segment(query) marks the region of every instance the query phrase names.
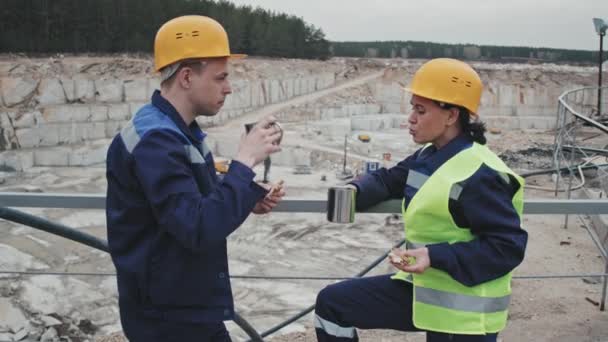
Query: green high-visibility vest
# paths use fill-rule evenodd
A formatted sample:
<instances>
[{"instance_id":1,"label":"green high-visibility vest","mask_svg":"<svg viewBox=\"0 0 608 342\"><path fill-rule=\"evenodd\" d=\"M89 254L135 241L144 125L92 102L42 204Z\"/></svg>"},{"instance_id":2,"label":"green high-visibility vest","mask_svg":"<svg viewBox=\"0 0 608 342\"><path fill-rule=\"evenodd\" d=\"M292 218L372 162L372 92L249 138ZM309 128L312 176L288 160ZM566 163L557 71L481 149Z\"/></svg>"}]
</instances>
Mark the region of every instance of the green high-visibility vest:
<instances>
[{"instance_id":1,"label":"green high-visibility vest","mask_svg":"<svg viewBox=\"0 0 608 342\"><path fill-rule=\"evenodd\" d=\"M509 167L485 146L475 143L473 146L460 152L447 161L429 177L413 170L409 170L407 184L418 189L406 209L404 199L403 215L406 226L406 248L419 248L429 244L467 242L476 238L469 229L458 227L454 222L448 207L449 198L457 199L463 189L458 183L468 179L484 164L496 171L508 181L510 175L519 182L519 189L513 197L512 202L521 220L523 208L523 190L524 180L513 172ZM454 279L446 272L430 267L422 274L397 273L394 278L412 282L414 290L413 311L413 322L416 327L425 330L457 334L474 334L497 333L505 327L507 320L507 312L511 291L511 273L494 280L471 287L465 286Z\"/></svg>"}]
</instances>

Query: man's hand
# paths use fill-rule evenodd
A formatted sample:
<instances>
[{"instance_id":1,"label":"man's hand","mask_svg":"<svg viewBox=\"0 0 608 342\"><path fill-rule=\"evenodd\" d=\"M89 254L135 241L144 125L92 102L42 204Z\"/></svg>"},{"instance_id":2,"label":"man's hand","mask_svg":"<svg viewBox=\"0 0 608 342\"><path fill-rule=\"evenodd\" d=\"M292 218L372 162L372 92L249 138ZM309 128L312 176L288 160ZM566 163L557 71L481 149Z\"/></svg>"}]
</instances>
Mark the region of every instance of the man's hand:
<instances>
[{"instance_id":1,"label":"man's hand","mask_svg":"<svg viewBox=\"0 0 608 342\"><path fill-rule=\"evenodd\" d=\"M395 267L405 272L419 274L423 273L426 269L430 267L430 258L428 252L428 248L424 247L422 248L407 250L393 249L389 255L389 262Z\"/></svg>"},{"instance_id":2,"label":"man's hand","mask_svg":"<svg viewBox=\"0 0 608 342\"><path fill-rule=\"evenodd\" d=\"M265 188L269 191L267 195L257 203L252 212L259 215L268 213L275 208L285 195L286 193L283 187L283 182L282 180L277 183L271 186L268 184L258 184Z\"/></svg>"},{"instance_id":3,"label":"man's hand","mask_svg":"<svg viewBox=\"0 0 608 342\"><path fill-rule=\"evenodd\" d=\"M274 124L277 120L272 116L268 116L255 125L248 134L242 134L236 158L234 159L252 168L267 158L268 156L281 150L278 144L282 136L282 131Z\"/></svg>"}]
</instances>

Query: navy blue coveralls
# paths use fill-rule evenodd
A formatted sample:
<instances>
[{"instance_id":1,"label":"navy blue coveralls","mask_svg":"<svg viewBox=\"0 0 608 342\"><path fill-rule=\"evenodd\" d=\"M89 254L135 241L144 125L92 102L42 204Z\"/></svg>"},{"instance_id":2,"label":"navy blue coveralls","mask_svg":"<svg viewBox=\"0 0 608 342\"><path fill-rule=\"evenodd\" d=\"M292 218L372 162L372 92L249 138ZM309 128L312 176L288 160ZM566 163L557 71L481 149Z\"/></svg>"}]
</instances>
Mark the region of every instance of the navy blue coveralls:
<instances>
[{"instance_id":1,"label":"navy blue coveralls","mask_svg":"<svg viewBox=\"0 0 608 342\"><path fill-rule=\"evenodd\" d=\"M180 341L231 341L223 322L233 319L234 312L228 267L226 238L243 223L256 204L268 192L253 181L255 175L251 169L235 160L222 181L217 179L212 155L205 143L205 135L195 122L187 126L174 107L156 91L152 97L151 103L141 108L126 127L114 139L107 154L107 220L109 248L117 273L120 313L124 333L131 342Z\"/></svg>"},{"instance_id":2,"label":"navy blue coveralls","mask_svg":"<svg viewBox=\"0 0 608 342\"><path fill-rule=\"evenodd\" d=\"M501 277L521 263L527 242L527 233L522 229L519 217L512 203L512 198L520 185L513 179L507 180L500 174L483 164L462 186L463 190L457 200L450 199L449 209L455 223L460 227L468 227L477 238L469 242L452 244L442 243L427 246L433 267L445 271L462 284L473 286ZM323 342L336 341L358 341L355 328L368 329L391 329L403 331L418 331L412 323L412 302L413 290L410 283L400 280L392 280L388 275L346 281L328 286L318 294L315 312L315 324L318 340ZM432 146L418 151L392 168L379 170L351 183L357 187L357 209L364 209L390 198L405 198L407 206L417 190L406 185L408 170L415 170L428 176L432 175L441 165L459 152L472 146L471 140L463 135L454 139L439 150ZM497 334L481 335L455 335L432 332L427 332L427 342L449 341L486 342L495 341Z\"/></svg>"}]
</instances>

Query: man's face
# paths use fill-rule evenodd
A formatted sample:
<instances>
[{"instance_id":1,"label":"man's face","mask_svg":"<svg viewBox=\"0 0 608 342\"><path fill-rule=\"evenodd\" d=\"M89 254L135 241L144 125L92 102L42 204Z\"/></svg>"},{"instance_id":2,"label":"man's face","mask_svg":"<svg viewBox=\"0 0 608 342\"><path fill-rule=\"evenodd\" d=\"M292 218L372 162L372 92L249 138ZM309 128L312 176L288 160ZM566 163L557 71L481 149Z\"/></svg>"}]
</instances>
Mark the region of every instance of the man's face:
<instances>
[{"instance_id":1,"label":"man's face","mask_svg":"<svg viewBox=\"0 0 608 342\"><path fill-rule=\"evenodd\" d=\"M223 105L227 95L231 94L231 87L228 78L228 58L213 58L205 60L206 64L202 71L193 73L191 86L188 90L188 98L194 107L196 115L211 116L217 114Z\"/></svg>"}]
</instances>

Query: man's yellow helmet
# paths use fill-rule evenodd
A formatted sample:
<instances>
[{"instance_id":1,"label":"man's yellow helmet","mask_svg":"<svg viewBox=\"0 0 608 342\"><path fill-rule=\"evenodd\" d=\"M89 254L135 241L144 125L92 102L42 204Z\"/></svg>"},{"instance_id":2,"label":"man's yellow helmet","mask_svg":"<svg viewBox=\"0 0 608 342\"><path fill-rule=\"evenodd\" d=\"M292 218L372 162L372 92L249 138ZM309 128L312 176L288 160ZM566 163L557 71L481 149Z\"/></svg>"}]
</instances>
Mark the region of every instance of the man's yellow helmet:
<instances>
[{"instance_id":1,"label":"man's yellow helmet","mask_svg":"<svg viewBox=\"0 0 608 342\"><path fill-rule=\"evenodd\" d=\"M158 71L165 67L180 61L189 59L223 57L238 58L244 57L247 55L235 54L230 53L228 36L222 25L213 19L205 16L195 15L188 15L175 18L162 25L156 34L154 46L154 54L155 70Z\"/></svg>"}]
</instances>

